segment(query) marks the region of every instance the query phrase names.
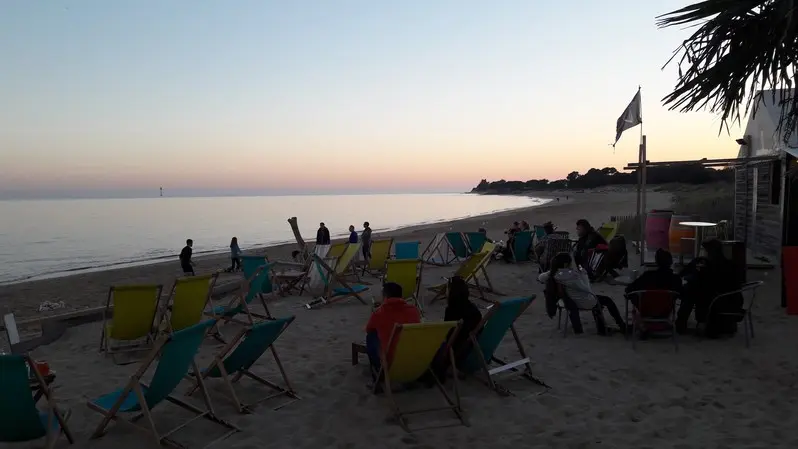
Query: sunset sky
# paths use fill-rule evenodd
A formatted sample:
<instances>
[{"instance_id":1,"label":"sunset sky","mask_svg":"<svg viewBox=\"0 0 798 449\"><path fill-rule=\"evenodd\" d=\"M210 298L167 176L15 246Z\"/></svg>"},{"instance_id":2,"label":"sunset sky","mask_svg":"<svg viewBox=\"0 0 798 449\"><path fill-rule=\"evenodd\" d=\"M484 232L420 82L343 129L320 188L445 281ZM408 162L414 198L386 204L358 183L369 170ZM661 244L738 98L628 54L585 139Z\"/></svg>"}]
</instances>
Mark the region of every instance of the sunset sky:
<instances>
[{"instance_id":1,"label":"sunset sky","mask_svg":"<svg viewBox=\"0 0 798 449\"><path fill-rule=\"evenodd\" d=\"M676 66L660 69L690 30L656 29L655 16L688 4L684 1L643 2L628 0L549 2L522 0L404 0L400 2L356 0L326 1L53 0L0 2L0 99L0 193L151 191L161 186L171 190L315 192L356 191L464 191L482 179L563 178L569 171L624 164L636 160L639 128L627 131L613 154L614 123L641 84L644 126L650 160L737 156L738 127L718 135L719 119L708 113L667 112L659 102L676 81Z\"/></svg>"}]
</instances>

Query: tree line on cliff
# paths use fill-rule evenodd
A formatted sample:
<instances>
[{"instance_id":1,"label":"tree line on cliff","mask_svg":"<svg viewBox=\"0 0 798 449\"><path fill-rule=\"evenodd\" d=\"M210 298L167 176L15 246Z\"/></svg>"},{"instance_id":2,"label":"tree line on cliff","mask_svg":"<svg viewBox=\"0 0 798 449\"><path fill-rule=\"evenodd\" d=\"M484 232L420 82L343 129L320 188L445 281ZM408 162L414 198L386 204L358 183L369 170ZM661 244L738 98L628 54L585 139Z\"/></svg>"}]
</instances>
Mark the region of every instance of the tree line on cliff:
<instances>
[{"instance_id":1,"label":"tree line on cliff","mask_svg":"<svg viewBox=\"0 0 798 449\"><path fill-rule=\"evenodd\" d=\"M638 176L636 172L621 172L611 166L600 169L593 168L582 174L576 171L571 172L563 179L552 181L545 179L535 179L524 181L509 181L505 180L489 181L482 179L478 185L472 189L471 193L508 193L529 191L562 190L587 189L619 185L636 185ZM716 170L696 164L688 165L657 167L648 167L647 172L647 185L674 183L695 184L703 184L715 182L731 182L735 179L733 169Z\"/></svg>"}]
</instances>

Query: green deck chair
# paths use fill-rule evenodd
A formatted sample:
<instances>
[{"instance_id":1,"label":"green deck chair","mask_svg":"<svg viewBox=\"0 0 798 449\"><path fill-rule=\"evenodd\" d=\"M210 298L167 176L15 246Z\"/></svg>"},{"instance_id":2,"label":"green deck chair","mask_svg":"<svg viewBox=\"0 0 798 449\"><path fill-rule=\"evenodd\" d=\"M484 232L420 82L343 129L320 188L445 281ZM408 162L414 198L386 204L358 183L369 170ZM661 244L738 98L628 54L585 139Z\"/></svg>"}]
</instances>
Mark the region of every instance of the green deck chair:
<instances>
[{"instance_id":1,"label":"green deck chair","mask_svg":"<svg viewBox=\"0 0 798 449\"><path fill-rule=\"evenodd\" d=\"M532 295L527 297L521 297L495 303L488 310L481 322L469 337L471 344L466 350L467 354L457 360L463 360L457 368L467 374L483 373L484 377L483 381L491 388L499 394L509 394L509 391L497 385L493 377L507 371L518 372L518 367L523 367L522 376L546 388L550 388L544 382L535 377L532 373L530 358L526 355L519 337L514 327L514 323L521 314L529 307L536 296ZM507 362L499 359L494 354L509 330L511 332L521 357L518 361Z\"/></svg>"},{"instance_id":2,"label":"green deck chair","mask_svg":"<svg viewBox=\"0 0 798 449\"><path fill-rule=\"evenodd\" d=\"M475 253L480 252L484 244L487 240L487 235L481 232L468 232L464 234L468 243L470 253Z\"/></svg>"},{"instance_id":3,"label":"green deck chair","mask_svg":"<svg viewBox=\"0 0 798 449\"><path fill-rule=\"evenodd\" d=\"M394 245L394 259L398 260L415 259L420 259L420 249L421 241L408 241L406 242L396 242Z\"/></svg>"},{"instance_id":4,"label":"green deck chair","mask_svg":"<svg viewBox=\"0 0 798 449\"><path fill-rule=\"evenodd\" d=\"M74 443L74 439L66 423L70 413L62 413L57 407L51 392L44 379L35 369L30 371L35 377L31 380L28 375L28 366L35 366L33 361L27 355L0 355L0 442L24 442L46 437L45 448L50 449L54 447L61 433L65 435L70 444ZM31 390L34 385L38 388L46 402L47 408L45 412L40 411L37 407Z\"/></svg>"},{"instance_id":5,"label":"green deck chair","mask_svg":"<svg viewBox=\"0 0 798 449\"><path fill-rule=\"evenodd\" d=\"M160 338L148 358L144 360L125 387L87 402L89 408L102 414L104 418L93 433L92 438L97 438L103 435L111 421L118 421L127 423L150 434L160 444L181 445L171 438L172 434L198 419L204 418L223 426L229 431L203 447L208 446L235 433L238 429L233 425L218 418L214 411L201 376L195 376L202 392L205 406L204 410L175 398L172 394L193 366L193 373L198 373L195 357L208 331L215 324L212 319L200 323ZM197 415L166 433L160 433L153 419L152 410L165 400ZM141 382L142 377L148 369L157 359L157 366L149 385ZM142 416L146 425L140 425L136 423ZM129 420L119 414L133 414Z\"/></svg>"},{"instance_id":6,"label":"green deck chair","mask_svg":"<svg viewBox=\"0 0 798 449\"><path fill-rule=\"evenodd\" d=\"M211 309L210 315L223 321L231 321L247 325L255 323L253 317L261 319L272 319L263 294L264 290L272 290L270 275L271 271L270 264L266 262L264 257L256 258L248 256L242 262L244 277L238 294L226 305L216 306ZM256 297L260 300L266 314L259 314L251 311L250 305ZM244 314L248 317L246 321L235 319L238 314Z\"/></svg>"},{"instance_id":7,"label":"green deck chair","mask_svg":"<svg viewBox=\"0 0 798 449\"><path fill-rule=\"evenodd\" d=\"M291 316L287 318L281 318L270 321L262 322L241 330L214 358L209 367L201 372L203 378L219 378L224 381L231 400L241 413L250 412L255 405L281 396L286 396L292 399L278 405L274 410L281 408L300 399L293 389L274 346L275 342L293 321L295 317ZM250 369L262 356L266 350L270 350L283 379L285 387L280 386L253 373ZM273 394L256 400L243 403L236 392L234 386L242 377L247 377L275 391ZM192 395L199 387L199 383L187 393Z\"/></svg>"},{"instance_id":8,"label":"green deck chair","mask_svg":"<svg viewBox=\"0 0 798 449\"><path fill-rule=\"evenodd\" d=\"M447 232L445 236L448 243L452 251L454 256L458 259L463 259L469 256L470 252L463 235L461 232ZM455 260L447 262L450 263Z\"/></svg>"},{"instance_id":9,"label":"green deck chair","mask_svg":"<svg viewBox=\"0 0 798 449\"><path fill-rule=\"evenodd\" d=\"M514 263L531 262L530 253L532 248L533 236L532 231L521 231L514 234L513 239L513 245L511 249Z\"/></svg>"}]
</instances>

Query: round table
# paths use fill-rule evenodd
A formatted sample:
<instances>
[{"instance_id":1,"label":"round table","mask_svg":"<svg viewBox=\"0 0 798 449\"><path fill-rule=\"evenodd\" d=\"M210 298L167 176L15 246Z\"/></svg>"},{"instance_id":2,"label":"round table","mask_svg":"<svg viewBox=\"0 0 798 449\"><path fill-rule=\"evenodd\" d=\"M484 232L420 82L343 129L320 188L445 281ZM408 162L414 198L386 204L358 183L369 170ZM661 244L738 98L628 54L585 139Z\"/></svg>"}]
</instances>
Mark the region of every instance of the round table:
<instances>
[{"instance_id":1,"label":"round table","mask_svg":"<svg viewBox=\"0 0 798 449\"><path fill-rule=\"evenodd\" d=\"M704 228L712 227L716 227L717 223L706 222L696 221L688 221L686 222L679 222L679 225L691 227L695 228L694 258L698 257L700 250L700 246L703 239L703 232Z\"/></svg>"}]
</instances>

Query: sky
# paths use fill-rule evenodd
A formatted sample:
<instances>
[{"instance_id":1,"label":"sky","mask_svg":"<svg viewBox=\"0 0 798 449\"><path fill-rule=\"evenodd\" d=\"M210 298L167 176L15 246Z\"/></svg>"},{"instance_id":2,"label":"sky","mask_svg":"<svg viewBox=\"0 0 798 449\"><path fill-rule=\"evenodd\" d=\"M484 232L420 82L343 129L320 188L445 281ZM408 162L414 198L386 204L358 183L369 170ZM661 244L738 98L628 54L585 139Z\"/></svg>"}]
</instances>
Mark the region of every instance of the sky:
<instances>
[{"instance_id":1,"label":"sky","mask_svg":"<svg viewBox=\"0 0 798 449\"><path fill-rule=\"evenodd\" d=\"M609 166L620 168L637 159L640 128L627 131L613 152L615 122L641 85L649 161L737 156L739 127L719 134L719 118L707 112L683 113L666 111L660 100L676 84L676 65L661 69L689 30L656 28L655 17L690 3L670 0L649 3L630 0L538 2L526 0L402 0L203 1L193 0L8 0L0 3L0 178L0 197L47 195L101 195L121 192L154 194L161 185L167 191L219 193L262 192L297 193L334 192L465 191L484 179L493 180L562 179L569 171Z\"/></svg>"}]
</instances>

